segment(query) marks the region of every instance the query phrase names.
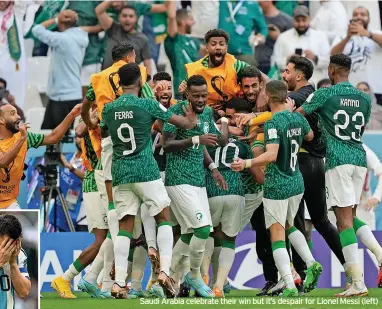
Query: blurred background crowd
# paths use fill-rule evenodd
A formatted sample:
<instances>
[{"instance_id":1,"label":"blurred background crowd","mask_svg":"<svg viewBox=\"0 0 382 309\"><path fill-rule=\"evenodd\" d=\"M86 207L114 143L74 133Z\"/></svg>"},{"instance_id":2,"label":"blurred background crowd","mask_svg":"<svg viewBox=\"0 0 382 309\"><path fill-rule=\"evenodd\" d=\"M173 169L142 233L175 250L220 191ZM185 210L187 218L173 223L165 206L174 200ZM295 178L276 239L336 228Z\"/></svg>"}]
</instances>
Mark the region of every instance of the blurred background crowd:
<instances>
[{"instance_id":1,"label":"blurred background crowd","mask_svg":"<svg viewBox=\"0 0 382 309\"><path fill-rule=\"evenodd\" d=\"M91 76L112 64L111 51L117 42L130 42L135 49L137 62L146 66L150 77L159 72L166 71L172 76L174 98L183 98L177 89L186 75L184 65L197 60L205 55L204 34L211 29L218 28L225 30L230 36L228 52L237 58L257 67L272 79L280 79L289 57L294 54L299 54L311 60L315 66L311 81L317 88L330 86L330 81L326 77L330 54L345 53L351 57L353 63L350 78L353 84L370 95L373 103L372 114L367 130L382 130L382 79L379 75L382 70L381 1L340 1L336 0L316 1L265 1L246 0L170 1L166 0L144 1L69 1L65 0L27 1L2 1L0 7L0 100L14 105L23 119L30 123L32 133L44 129L53 129L85 95Z\"/></svg>"}]
</instances>

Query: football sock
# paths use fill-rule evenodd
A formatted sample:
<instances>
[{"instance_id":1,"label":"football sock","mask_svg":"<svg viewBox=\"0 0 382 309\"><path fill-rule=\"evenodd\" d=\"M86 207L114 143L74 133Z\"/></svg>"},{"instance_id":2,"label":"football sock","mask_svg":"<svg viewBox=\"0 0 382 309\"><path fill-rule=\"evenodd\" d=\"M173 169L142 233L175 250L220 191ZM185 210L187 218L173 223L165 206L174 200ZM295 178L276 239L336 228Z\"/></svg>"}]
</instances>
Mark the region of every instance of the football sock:
<instances>
[{"instance_id":1,"label":"football sock","mask_svg":"<svg viewBox=\"0 0 382 309\"><path fill-rule=\"evenodd\" d=\"M175 245L172 252L172 257L170 271L170 276L173 277L173 276L179 269L180 263L184 255L189 255L189 243L187 243L189 237L187 236L182 235Z\"/></svg>"},{"instance_id":2,"label":"football sock","mask_svg":"<svg viewBox=\"0 0 382 309\"><path fill-rule=\"evenodd\" d=\"M359 219L360 218L355 217L353 221L353 227L356 233L356 234L362 243L375 255L378 262L380 265L382 262L382 248L376 239L371 230L369 226Z\"/></svg>"},{"instance_id":3,"label":"football sock","mask_svg":"<svg viewBox=\"0 0 382 309\"><path fill-rule=\"evenodd\" d=\"M104 262L103 273L102 286L101 291L103 292L107 292L111 290L113 284L113 280L111 279L110 274L114 260L114 248L110 233L108 233L107 237L105 240L103 244L104 248Z\"/></svg>"},{"instance_id":4,"label":"football sock","mask_svg":"<svg viewBox=\"0 0 382 309\"><path fill-rule=\"evenodd\" d=\"M209 270L211 261L211 257L213 253L214 249L214 239L211 237L209 237L206 243L204 255L201 268L201 274L203 277L205 276L209 277Z\"/></svg>"},{"instance_id":5,"label":"football sock","mask_svg":"<svg viewBox=\"0 0 382 309\"><path fill-rule=\"evenodd\" d=\"M307 265L308 267L312 265L315 261L309 248L305 238L304 236L296 227L292 226L292 227L288 229L286 233L291 244L294 248L298 254Z\"/></svg>"},{"instance_id":6,"label":"football sock","mask_svg":"<svg viewBox=\"0 0 382 309\"><path fill-rule=\"evenodd\" d=\"M146 258L147 254L145 249L141 246L140 247L136 247L134 250L133 257L132 269L131 276L131 288L137 291L141 291L142 289L142 280L146 263Z\"/></svg>"},{"instance_id":7,"label":"football sock","mask_svg":"<svg viewBox=\"0 0 382 309\"><path fill-rule=\"evenodd\" d=\"M361 268L359 263L358 256L358 245L356 236L354 228L350 228L340 232L340 239L344 256L346 263L347 268L352 276L353 282L358 281L363 281L363 276Z\"/></svg>"},{"instance_id":8,"label":"football sock","mask_svg":"<svg viewBox=\"0 0 382 309\"><path fill-rule=\"evenodd\" d=\"M158 225L158 231L157 240L159 251L160 261L160 265L161 271L165 272L169 277L170 273L170 270L171 262L173 247L173 238L172 227L170 222L163 222L159 224Z\"/></svg>"},{"instance_id":9,"label":"football sock","mask_svg":"<svg viewBox=\"0 0 382 309\"><path fill-rule=\"evenodd\" d=\"M116 238L119 231L119 222L117 214L117 212L114 207L114 203L113 202L109 202L109 209L107 213L107 217L108 221L109 231L111 235L111 238L114 244Z\"/></svg>"},{"instance_id":10,"label":"football sock","mask_svg":"<svg viewBox=\"0 0 382 309\"><path fill-rule=\"evenodd\" d=\"M96 257L91 265L90 271L85 274L84 279L85 280L91 284L97 286L97 279L100 273L104 266L104 251L105 247L104 242L103 242L98 253Z\"/></svg>"},{"instance_id":11,"label":"football sock","mask_svg":"<svg viewBox=\"0 0 382 309\"><path fill-rule=\"evenodd\" d=\"M230 270L234 261L235 253L235 241L222 241L222 248L219 257L217 276L216 282L214 283L214 287L216 287L222 289L228 276Z\"/></svg>"},{"instance_id":12,"label":"football sock","mask_svg":"<svg viewBox=\"0 0 382 309\"><path fill-rule=\"evenodd\" d=\"M156 223L155 218L151 216L150 215L146 205L142 203L141 208L141 217L144 228L144 232L146 240L147 246L153 248L157 250L157 244L156 235L157 237Z\"/></svg>"},{"instance_id":13,"label":"football sock","mask_svg":"<svg viewBox=\"0 0 382 309\"><path fill-rule=\"evenodd\" d=\"M115 282L122 287L126 285L125 281L127 277L128 259L130 247L130 242L132 235L129 231L120 230L116 238L114 246L115 264Z\"/></svg>"},{"instance_id":14,"label":"football sock","mask_svg":"<svg viewBox=\"0 0 382 309\"><path fill-rule=\"evenodd\" d=\"M288 289L295 288L295 286L291 270L289 256L286 247L285 241L279 240L281 241L276 241L272 243L272 247L273 255L275 262L277 268Z\"/></svg>"},{"instance_id":15,"label":"football sock","mask_svg":"<svg viewBox=\"0 0 382 309\"><path fill-rule=\"evenodd\" d=\"M73 280L73 278L79 274L84 268L84 266L80 263L79 259L76 259L73 264L72 263L69 267L62 276L62 277L64 280L69 282Z\"/></svg>"}]
</instances>

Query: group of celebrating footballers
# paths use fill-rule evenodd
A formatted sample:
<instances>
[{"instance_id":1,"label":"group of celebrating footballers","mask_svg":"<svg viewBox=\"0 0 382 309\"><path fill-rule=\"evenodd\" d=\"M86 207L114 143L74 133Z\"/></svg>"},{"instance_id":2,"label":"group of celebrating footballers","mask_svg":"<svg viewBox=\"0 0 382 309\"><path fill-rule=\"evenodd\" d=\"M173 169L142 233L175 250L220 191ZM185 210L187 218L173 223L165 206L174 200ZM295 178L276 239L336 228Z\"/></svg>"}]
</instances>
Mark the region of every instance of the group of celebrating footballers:
<instances>
[{"instance_id":1,"label":"group of celebrating footballers","mask_svg":"<svg viewBox=\"0 0 382 309\"><path fill-rule=\"evenodd\" d=\"M229 37L223 30L215 29L206 33L205 40L208 55L200 60L186 65L187 76L180 86L186 100L177 102L172 97L172 82L169 74L160 71L150 81L144 67L136 64L134 48L130 43L119 43L112 49L113 65L99 73L92 75L90 85L82 106L77 106L51 134L46 136L27 132L27 125L22 125L15 109L8 105L0 106L0 134L8 133L7 166L12 160L22 178L22 165L28 148L58 142L80 111L82 120L75 129L77 136L82 138L82 157L86 172L83 182L83 197L86 209L89 229L95 236L95 240L62 275L53 280L52 286L62 298L75 298L69 282L91 263L90 269L78 284L78 288L96 298L133 298L146 296L141 284L147 255L151 261L152 273L148 291L156 297L188 297L192 287L198 297L223 297L231 290L227 278L235 257L235 238L251 220L257 235L256 249L263 266L266 285L258 295L279 295L290 298L316 289L323 268L314 258L304 235L304 210L308 209L313 224L343 265L347 280L346 289L337 297L368 296L357 254L357 236L376 257L381 267L382 249L368 226L356 217L356 207L359 203L367 168L367 157L361 139L371 111L371 99L348 82L352 59L342 54L331 56L328 72L333 87L316 90L308 82L313 73L313 64L307 59L297 55L290 57L282 81L271 81L257 69L227 53ZM335 211L337 228L330 223L327 216L327 209ZM16 203L17 193L5 201L10 206ZM382 267L377 278L377 285L382 288ZM212 264L212 278L208 277ZM96 283L101 276L102 284Z\"/></svg>"}]
</instances>

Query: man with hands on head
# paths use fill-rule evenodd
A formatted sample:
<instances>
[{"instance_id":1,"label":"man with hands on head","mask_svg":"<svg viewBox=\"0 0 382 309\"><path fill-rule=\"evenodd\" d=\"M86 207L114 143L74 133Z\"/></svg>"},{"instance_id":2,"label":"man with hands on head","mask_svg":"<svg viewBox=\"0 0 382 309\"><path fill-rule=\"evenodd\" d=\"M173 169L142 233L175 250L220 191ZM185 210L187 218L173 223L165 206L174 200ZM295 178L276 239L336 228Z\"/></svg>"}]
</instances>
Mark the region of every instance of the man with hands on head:
<instances>
[{"instance_id":1,"label":"man with hands on head","mask_svg":"<svg viewBox=\"0 0 382 309\"><path fill-rule=\"evenodd\" d=\"M52 145L58 143L70 127L76 117L80 114L81 104L76 105L60 124L49 134L45 135L28 132L29 124L20 124L21 120L15 107L9 104L0 103L0 208L20 208L17 202L20 181L24 179L24 174L26 153L29 148L37 148L43 145Z\"/></svg>"},{"instance_id":2,"label":"man with hands on head","mask_svg":"<svg viewBox=\"0 0 382 309\"><path fill-rule=\"evenodd\" d=\"M7 309L14 308L15 299L14 298L14 293L15 291L20 298L24 299L28 296L31 288L31 283L29 279L29 275L27 269L27 257L25 251L21 248L22 236L22 228L20 222L15 216L8 214L0 216L0 277L3 279L0 282L0 303L1 309Z\"/></svg>"}]
</instances>

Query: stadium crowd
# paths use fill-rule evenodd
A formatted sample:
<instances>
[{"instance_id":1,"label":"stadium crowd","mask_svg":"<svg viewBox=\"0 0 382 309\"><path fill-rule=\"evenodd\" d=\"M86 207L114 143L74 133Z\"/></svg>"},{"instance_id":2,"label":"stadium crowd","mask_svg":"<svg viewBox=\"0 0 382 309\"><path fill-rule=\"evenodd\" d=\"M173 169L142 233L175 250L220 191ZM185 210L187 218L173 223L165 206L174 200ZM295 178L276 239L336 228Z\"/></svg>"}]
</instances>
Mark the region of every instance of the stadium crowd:
<instances>
[{"instance_id":1,"label":"stadium crowd","mask_svg":"<svg viewBox=\"0 0 382 309\"><path fill-rule=\"evenodd\" d=\"M52 285L62 298L75 298L69 283L87 266L92 265L77 287L95 298L134 298L147 296L141 283L147 255L151 261L152 275L147 291L158 297L188 297L192 287L199 297L223 297L231 291L227 278L235 257L235 237L249 225L257 232L256 251L262 263L266 284L258 295L297 296L315 289L323 269L312 253L311 229L317 229L344 268L347 280L345 289L338 297L365 296L368 292L357 255L358 239L374 254L381 268L376 277L378 287L382 287L382 248L371 232L375 227L374 210L382 199L382 165L376 155L361 141L364 130L382 130L382 81L377 74L382 62L382 38L378 2L315 1L47 1L26 6L22 1L0 1L1 34L0 81L2 103L0 107L0 208L20 208L17 200L27 149L58 143L73 125L74 120L81 115L75 126L77 152L71 159L61 158L66 171L82 181L82 199L89 232L94 233L96 239ZM29 59L25 54L24 35L29 40L33 39L33 57L48 57L50 61L46 91L46 110L40 128L53 130L50 134L31 133L27 123L35 121L25 92ZM380 180L374 193L370 193L369 177L371 172Z\"/></svg>"}]
</instances>

